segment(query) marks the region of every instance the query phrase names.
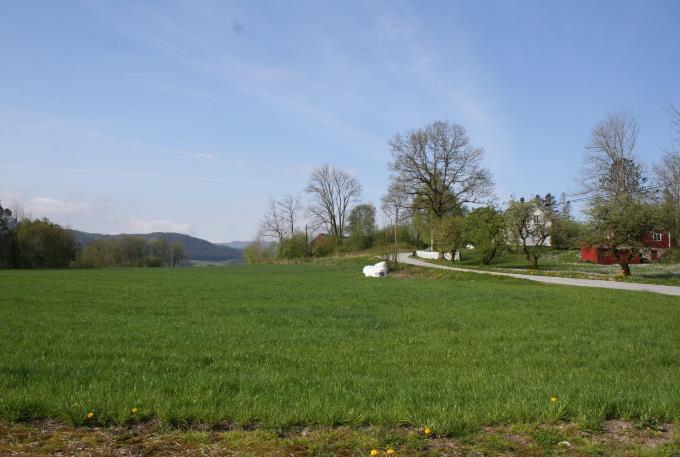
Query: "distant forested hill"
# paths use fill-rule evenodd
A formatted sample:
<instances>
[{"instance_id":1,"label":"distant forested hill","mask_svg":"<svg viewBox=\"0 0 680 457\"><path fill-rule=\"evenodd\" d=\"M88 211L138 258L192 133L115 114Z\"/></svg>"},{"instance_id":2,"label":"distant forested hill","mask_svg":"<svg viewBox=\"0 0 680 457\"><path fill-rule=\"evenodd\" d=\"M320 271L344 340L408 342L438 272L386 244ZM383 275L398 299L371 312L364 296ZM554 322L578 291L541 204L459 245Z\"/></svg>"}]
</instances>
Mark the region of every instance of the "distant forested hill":
<instances>
[{"instance_id":1,"label":"distant forested hill","mask_svg":"<svg viewBox=\"0 0 680 457\"><path fill-rule=\"evenodd\" d=\"M77 242L83 247L96 240L103 239L119 238L125 236L133 236L143 238L147 240L164 240L170 243L179 242L184 248L186 255L186 259L193 260L223 262L242 262L242 251L228 246L220 245L198 238L183 234L163 232L157 232L146 234L124 234L112 235L91 233L74 230L69 230L74 236Z\"/></svg>"},{"instance_id":2,"label":"distant forested hill","mask_svg":"<svg viewBox=\"0 0 680 457\"><path fill-rule=\"evenodd\" d=\"M253 243L252 241L233 241L229 242L217 243L218 245L223 246L230 247L236 249L242 250L249 246L249 245Z\"/></svg>"}]
</instances>

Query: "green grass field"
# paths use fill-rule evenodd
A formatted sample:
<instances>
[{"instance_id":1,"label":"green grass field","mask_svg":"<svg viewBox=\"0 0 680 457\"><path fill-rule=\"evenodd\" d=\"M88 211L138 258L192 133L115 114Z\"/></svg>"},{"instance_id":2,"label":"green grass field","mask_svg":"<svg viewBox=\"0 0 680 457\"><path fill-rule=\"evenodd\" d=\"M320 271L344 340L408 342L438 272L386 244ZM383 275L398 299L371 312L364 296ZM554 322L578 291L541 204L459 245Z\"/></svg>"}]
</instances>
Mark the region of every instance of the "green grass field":
<instances>
[{"instance_id":1,"label":"green grass field","mask_svg":"<svg viewBox=\"0 0 680 457\"><path fill-rule=\"evenodd\" d=\"M383 279L364 279L361 274L361 259L326 265L280 265L182 269L121 269L42 271L0 271L0 417L11 422L48 417L77 424L102 424L154 417L166 424L233 422L271 427L298 425L403 425L432 427L436 433L457 434L491 424L572 420L592 425L606 418L676 421L680 418L680 300L672 297L642 293L560 287L474 275L411 270Z\"/></svg>"}]
</instances>

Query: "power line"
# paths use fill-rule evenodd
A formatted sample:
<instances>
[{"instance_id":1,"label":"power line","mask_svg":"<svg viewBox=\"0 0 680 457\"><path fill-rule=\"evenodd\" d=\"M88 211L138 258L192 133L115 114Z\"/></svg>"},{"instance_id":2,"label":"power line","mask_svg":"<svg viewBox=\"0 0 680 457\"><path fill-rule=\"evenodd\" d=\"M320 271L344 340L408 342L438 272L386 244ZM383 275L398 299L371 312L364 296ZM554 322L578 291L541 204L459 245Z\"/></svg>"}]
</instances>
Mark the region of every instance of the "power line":
<instances>
[{"instance_id":1,"label":"power line","mask_svg":"<svg viewBox=\"0 0 680 457\"><path fill-rule=\"evenodd\" d=\"M651 190L664 188L676 184L680 184L680 181L674 181L666 184L651 186L644 187L634 190L624 191L603 196L602 198L606 199L618 196L623 195L641 192L645 192ZM583 197L574 199L562 200L558 203L564 204L565 203L570 203L591 200L597 197L587 196Z\"/></svg>"}]
</instances>

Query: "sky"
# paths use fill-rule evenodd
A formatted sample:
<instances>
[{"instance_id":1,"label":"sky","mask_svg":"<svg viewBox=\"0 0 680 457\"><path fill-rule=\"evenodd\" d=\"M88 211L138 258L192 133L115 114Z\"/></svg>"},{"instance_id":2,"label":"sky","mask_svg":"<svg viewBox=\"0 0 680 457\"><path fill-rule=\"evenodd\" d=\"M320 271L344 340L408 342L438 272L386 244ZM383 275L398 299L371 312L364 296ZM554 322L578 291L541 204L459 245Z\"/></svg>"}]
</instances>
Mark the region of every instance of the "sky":
<instances>
[{"instance_id":1,"label":"sky","mask_svg":"<svg viewBox=\"0 0 680 457\"><path fill-rule=\"evenodd\" d=\"M101 233L176 231L216 241L252 240L268 200L290 193L303 195L311 169L326 162L355 174L363 186L362 200L377 205L388 184L389 141L394 135L441 119L464 125L474 146L485 148L484 164L494 174L498 204L513 196L576 193L584 146L594 125L610 113L623 111L638 116L641 128L637 154L649 164L659 160L672 137L664 104L680 101L680 2L676 1L363 1L201 1L197 0L137 1L73 1L47 2L12 0L0 3L0 202L4 206L21 205L32 217L45 217L70 228Z\"/></svg>"}]
</instances>

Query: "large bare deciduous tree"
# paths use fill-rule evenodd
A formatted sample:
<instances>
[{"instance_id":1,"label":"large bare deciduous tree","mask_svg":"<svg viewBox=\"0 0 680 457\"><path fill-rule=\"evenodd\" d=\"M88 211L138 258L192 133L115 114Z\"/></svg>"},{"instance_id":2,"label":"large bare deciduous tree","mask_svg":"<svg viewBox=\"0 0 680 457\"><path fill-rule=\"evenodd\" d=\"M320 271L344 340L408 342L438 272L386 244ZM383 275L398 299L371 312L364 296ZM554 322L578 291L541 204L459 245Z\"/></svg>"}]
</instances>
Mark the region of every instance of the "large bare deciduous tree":
<instances>
[{"instance_id":1,"label":"large bare deciduous tree","mask_svg":"<svg viewBox=\"0 0 680 457\"><path fill-rule=\"evenodd\" d=\"M260 223L260 228L259 233L262 237L276 240L281 244L285 240L286 234L286 224L282 213L279 208L278 202L273 198L271 198L268 206Z\"/></svg>"},{"instance_id":2,"label":"large bare deciduous tree","mask_svg":"<svg viewBox=\"0 0 680 457\"><path fill-rule=\"evenodd\" d=\"M306 191L310 196L309 211L316 225L323 228L337 239L340 245L346 229L346 222L353 206L359 201L362 189L357 179L342 169L325 164L312 171Z\"/></svg>"},{"instance_id":3,"label":"large bare deciduous tree","mask_svg":"<svg viewBox=\"0 0 680 457\"><path fill-rule=\"evenodd\" d=\"M292 238L295 233L296 227L303 211L303 207L299 195L288 194L278 201L271 197L270 202L260 223L260 234L265 237L277 240L280 244L287 239Z\"/></svg>"},{"instance_id":4,"label":"large bare deciduous tree","mask_svg":"<svg viewBox=\"0 0 680 457\"><path fill-rule=\"evenodd\" d=\"M582 179L584 193L590 196L587 210L594 233L594 241L610 246L617 257L623 274L627 276L631 274L630 265L634 256L639 254L642 244L643 235L655 226L654 213L647 201L647 193L644 186L646 179L642 162L636 157L635 150L639 129L638 121L629 114L618 113L611 115L594 127L590 140L585 148L585 161Z\"/></svg>"},{"instance_id":5,"label":"large bare deciduous tree","mask_svg":"<svg viewBox=\"0 0 680 457\"><path fill-rule=\"evenodd\" d=\"M297 228L298 222L303 210L303 206L299 195L288 194L276 203L279 208L279 212L287 232L290 237L293 237Z\"/></svg>"},{"instance_id":6,"label":"large bare deciduous tree","mask_svg":"<svg viewBox=\"0 0 680 457\"><path fill-rule=\"evenodd\" d=\"M674 105L669 103L668 110L671 118L670 123L675 135L673 138L674 143L673 148L665 153L660 162L654 165L653 170L657 185L660 186L658 195L662 210L661 215L662 222L667 229L671 232L671 238L675 245L680 245L680 134L680 109Z\"/></svg>"},{"instance_id":7,"label":"large bare deciduous tree","mask_svg":"<svg viewBox=\"0 0 680 457\"><path fill-rule=\"evenodd\" d=\"M674 135L673 139L674 143L674 148L675 152L680 152L680 107L676 105L669 101L668 107L668 111L670 115L670 122L672 130Z\"/></svg>"},{"instance_id":8,"label":"large bare deciduous tree","mask_svg":"<svg viewBox=\"0 0 680 457\"><path fill-rule=\"evenodd\" d=\"M465 203L479 203L493 194L494 183L489 171L481 166L484 153L483 149L472 146L464 128L458 124L438 121L419 129L396 135L390 142L392 159L389 163L389 168L395 178L404 184L407 193L413 198L425 202L436 218L440 218L457 210Z\"/></svg>"},{"instance_id":9,"label":"large bare deciduous tree","mask_svg":"<svg viewBox=\"0 0 680 457\"><path fill-rule=\"evenodd\" d=\"M581 182L584 193L596 197L600 197L639 192L643 187L646 180L642 164L636 157L635 150L639 133L639 124L636 118L629 114L623 113L610 114L606 119L595 126L591 134L591 138L585 148L585 158Z\"/></svg>"}]
</instances>

